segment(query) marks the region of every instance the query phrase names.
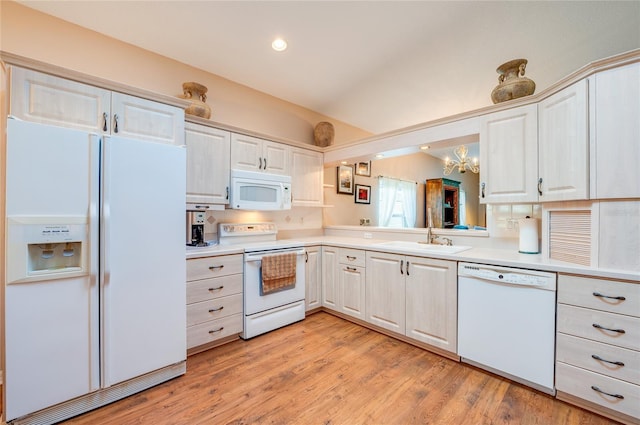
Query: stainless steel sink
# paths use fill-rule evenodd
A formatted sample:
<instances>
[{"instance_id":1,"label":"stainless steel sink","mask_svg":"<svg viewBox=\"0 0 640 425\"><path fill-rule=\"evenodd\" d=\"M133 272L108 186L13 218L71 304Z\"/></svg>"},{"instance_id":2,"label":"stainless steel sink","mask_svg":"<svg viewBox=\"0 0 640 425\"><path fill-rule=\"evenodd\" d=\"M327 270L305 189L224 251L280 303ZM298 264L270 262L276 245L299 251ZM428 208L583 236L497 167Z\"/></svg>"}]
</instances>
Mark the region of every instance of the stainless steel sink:
<instances>
[{"instance_id":1,"label":"stainless steel sink","mask_svg":"<svg viewBox=\"0 0 640 425\"><path fill-rule=\"evenodd\" d=\"M414 251L431 253L454 254L473 248L471 246L455 245L451 246L447 245L431 244L407 241L390 241L386 242L382 242L375 245Z\"/></svg>"}]
</instances>

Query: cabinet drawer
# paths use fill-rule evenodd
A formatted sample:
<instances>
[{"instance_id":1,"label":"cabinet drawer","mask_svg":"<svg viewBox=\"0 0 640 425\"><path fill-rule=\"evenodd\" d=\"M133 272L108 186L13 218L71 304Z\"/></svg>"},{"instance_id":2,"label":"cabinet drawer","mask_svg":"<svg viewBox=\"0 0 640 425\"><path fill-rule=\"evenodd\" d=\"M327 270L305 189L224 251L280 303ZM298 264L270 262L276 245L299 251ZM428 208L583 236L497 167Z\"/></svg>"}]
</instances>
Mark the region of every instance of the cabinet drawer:
<instances>
[{"instance_id":1,"label":"cabinet drawer","mask_svg":"<svg viewBox=\"0 0 640 425\"><path fill-rule=\"evenodd\" d=\"M635 350L640 350L640 319L638 318L561 304L558 304L558 319L557 328L558 332L564 333L614 345ZM615 330L621 330L617 333Z\"/></svg>"},{"instance_id":2,"label":"cabinet drawer","mask_svg":"<svg viewBox=\"0 0 640 425\"><path fill-rule=\"evenodd\" d=\"M556 359L557 361L569 364L614 378L620 379L640 386L640 352L593 341L564 334L557 334L557 352ZM600 360L593 357L594 356L600 358Z\"/></svg>"},{"instance_id":3,"label":"cabinet drawer","mask_svg":"<svg viewBox=\"0 0 640 425\"><path fill-rule=\"evenodd\" d=\"M605 407L637 418L640 417L640 386L632 384L598 374L562 363L557 363L556 368L556 389L573 395ZM607 393L621 396L624 398L619 398L607 395L592 388L592 386Z\"/></svg>"},{"instance_id":4,"label":"cabinet drawer","mask_svg":"<svg viewBox=\"0 0 640 425\"><path fill-rule=\"evenodd\" d=\"M186 289L187 294L186 299L187 304L198 302L220 297L236 294L242 294L243 290L243 274L235 274L233 275L187 282Z\"/></svg>"},{"instance_id":5,"label":"cabinet drawer","mask_svg":"<svg viewBox=\"0 0 640 425\"><path fill-rule=\"evenodd\" d=\"M243 258L242 254L237 254L235 255L219 256L191 259L187 260L187 281L211 278L214 277L242 273L243 269Z\"/></svg>"},{"instance_id":6,"label":"cabinet drawer","mask_svg":"<svg viewBox=\"0 0 640 425\"><path fill-rule=\"evenodd\" d=\"M576 276L559 275L558 280L558 302L568 304L585 307L616 313L640 317L640 284L582 277Z\"/></svg>"},{"instance_id":7,"label":"cabinet drawer","mask_svg":"<svg viewBox=\"0 0 640 425\"><path fill-rule=\"evenodd\" d=\"M221 318L233 314L242 313L243 309L243 299L242 294L238 294L228 296L191 304L187 305L187 326L190 326L211 320Z\"/></svg>"},{"instance_id":8,"label":"cabinet drawer","mask_svg":"<svg viewBox=\"0 0 640 425\"><path fill-rule=\"evenodd\" d=\"M339 263L344 264L364 267L366 262L365 259L365 251L361 250L344 248L340 248L339 253Z\"/></svg>"},{"instance_id":9,"label":"cabinet drawer","mask_svg":"<svg viewBox=\"0 0 640 425\"><path fill-rule=\"evenodd\" d=\"M218 340L225 337L240 334L243 330L243 318L241 313L240 313L192 326L187 328L187 348L191 348Z\"/></svg>"}]
</instances>

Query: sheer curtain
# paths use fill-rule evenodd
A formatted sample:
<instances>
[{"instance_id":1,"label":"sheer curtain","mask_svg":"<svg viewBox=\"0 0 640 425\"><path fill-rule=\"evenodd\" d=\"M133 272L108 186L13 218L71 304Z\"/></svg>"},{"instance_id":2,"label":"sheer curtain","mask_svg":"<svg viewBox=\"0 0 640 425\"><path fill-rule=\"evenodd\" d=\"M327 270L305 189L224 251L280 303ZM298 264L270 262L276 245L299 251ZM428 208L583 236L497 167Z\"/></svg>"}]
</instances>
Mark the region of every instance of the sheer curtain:
<instances>
[{"instance_id":1,"label":"sheer curtain","mask_svg":"<svg viewBox=\"0 0 640 425\"><path fill-rule=\"evenodd\" d=\"M379 226L384 227L388 226L392 216L396 200L398 183L401 181L392 179L385 177L379 177L379 197L378 212Z\"/></svg>"},{"instance_id":2,"label":"sheer curtain","mask_svg":"<svg viewBox=\"0 0 640 425\"><path fill-rule=\"evenodd\" d=\"M398 184L398 188L402 193L402 204L404 217L405 227L414 227L416 220L416 201L417 196L416 183L414 182L400 181Z\"/></svg>"},{"instance_id":3,"label":"sheer curtain","mask_svg":"<svg viewBox=\"0 0 640 425\"><path fill-rule=\"evenodd\" d=\"M402 227L414 227L416 219L416 197L417 199L416 183L387 177L379 177L379 197L378 214L379 226L384 227L388 227L394 214L394 209L397 214L396 205L399 201L402 212Z\"/></svg>"}]
</instances>

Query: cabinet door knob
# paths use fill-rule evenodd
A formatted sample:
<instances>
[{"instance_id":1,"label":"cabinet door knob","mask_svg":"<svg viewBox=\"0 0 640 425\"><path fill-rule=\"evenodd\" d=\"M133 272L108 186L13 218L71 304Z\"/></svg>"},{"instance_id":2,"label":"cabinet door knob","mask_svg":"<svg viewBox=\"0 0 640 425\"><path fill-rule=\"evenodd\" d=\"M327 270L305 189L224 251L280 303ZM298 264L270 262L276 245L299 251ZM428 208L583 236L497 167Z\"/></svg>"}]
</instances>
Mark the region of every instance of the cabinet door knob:
<instances>
[{"instance_id":1,"label":"cabinet door knob","mask_svg":"<svg viewBox=\"0 0 640 425\"><path fill-rule=\"evenodd\" d=\"M484 183L485 182L481 183L481 198L485 198L485 188L486 184Z\"/></svg>"},{"instance_id":2,"label":"cabinet door knob","mask_svg":"<svg viewBox=\"0 0 640 425\"><path fill-rule=\"evenodd\" d=\"M106 112L104 112L103 115L103 131L107 132L107 128L108 116Z\"/></svg>"},{"instance_id":3,"label":"cabinet door knob","mask_svg":"<svg viewBox=\"0 0 640 425\"><path fill-rule=\"evenodd\" d=\"M409 276L410 274L409 269L410 263L408 260L406 263L406 275Z\"/></svg>"},{"instance_id":4,"label":"cabinet door knob","mask_svg":"<svg viewBox=\"0 0 640 425\"><path fill-rule=\"evenodd\" d=\"M224 306L222 306L220 307L207 310L210 312L208 313L211 313L217 312L223 310Z\"/></svg>"},{"instance_id":5,"label":"cabinet door knob","mask_svg":"<svg viewBox=\"0 0 640 425\"><path fill-rule=\"evenodd\" d=\"M224 268L224 265L220 265L216 266L209 266L209 270L220 270Z\"/></svg>"},{"instance_id":6,"label":"cabinet door knob","mask_svg":"<svg viewBox=\"0 0 640 425\"><path fill-rule=\"evenodd\" d=\"M221 327L215 330L211 330L207 332L209 332L209 334L218 333L216 332L221 332L224 328L225 327Z\"/></svg>"},{"instance_id":7,"label":"cabinet door knob","mask_svg":"<svg viewBox=\"0 0 640 425\"><path fill-rule=\"evenodd\" d=\"M268 159L264 158L264 165L263 170L266 170L267 168L267 160Z\"/></svg>"},{"instance_id":8,"label":"cabinet door knob","mask_svg":"<svg viewBox=\"0 0 640 425\"><path fill-rule=\"evenodd\" d=\"M404 274L403 268L404 264L404 260L401 260L400 265L400 273L403 274Z\"/></svg>"},{"instance_id":9,"label":"cabinet door knob","mask_svg":"<svg viewBox=\"0 0 640 425\"><path fill-rule=\"evenodd\" d=\"M259 157L259 169L262 169L262 157Z\"/></svg>"},{"instance_id":10,"label":"cabinet door knob","mask_svg":"<svg viewBox=\"0 0 640 425\"><path fill-rule=\"evenodd\" d=\"M221 286L213 288L208 288L208 291L214 291L223 289L224 287L222 284Z\"/></svg>"},{"instance_id":11,"label":"cabinet door knob","mask_svg":"<svg viewBox=\"0 0 640 425\"><path fill-rule=\"evenodd\" d=\"M538 190L539 196L541 196L543 195L542 190L542 185L543 179L541 178L539 178L538 183Z\"/></svg>"}]
</instances>

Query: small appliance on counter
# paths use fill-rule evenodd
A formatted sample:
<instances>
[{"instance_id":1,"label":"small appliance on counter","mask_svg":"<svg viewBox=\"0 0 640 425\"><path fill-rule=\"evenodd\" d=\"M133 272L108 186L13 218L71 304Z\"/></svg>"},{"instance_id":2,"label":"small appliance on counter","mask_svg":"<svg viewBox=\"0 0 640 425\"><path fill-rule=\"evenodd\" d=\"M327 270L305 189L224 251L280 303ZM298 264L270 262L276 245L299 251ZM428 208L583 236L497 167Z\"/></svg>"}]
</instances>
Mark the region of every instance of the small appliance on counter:
<instances>
[{"instance_id":1,"label":"small appliance on counter","mask_svg":"<svg viewBox=\"0 0 640 425\"><path fill-rule=\"evenodd\" d=\"M202 247L209 245L205 242L204 235L204 229L206 214L204 211L186 211L186 246Z\"/></svg>"}]
</instances>

